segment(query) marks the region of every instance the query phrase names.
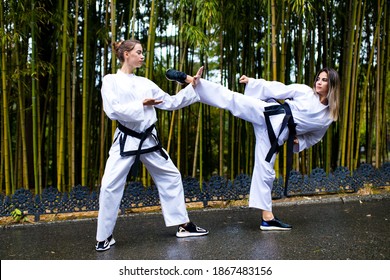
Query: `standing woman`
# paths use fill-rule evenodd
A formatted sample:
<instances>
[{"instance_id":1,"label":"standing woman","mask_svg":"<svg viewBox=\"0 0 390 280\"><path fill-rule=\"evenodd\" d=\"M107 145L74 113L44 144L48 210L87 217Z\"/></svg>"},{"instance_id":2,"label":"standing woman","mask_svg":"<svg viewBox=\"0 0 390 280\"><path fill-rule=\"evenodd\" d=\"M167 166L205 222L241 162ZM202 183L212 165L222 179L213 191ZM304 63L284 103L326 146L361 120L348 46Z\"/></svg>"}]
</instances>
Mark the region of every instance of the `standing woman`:
<instances>
[{"instance_id":1,"label":"standing woman","mask_svg":"<svg viewBox=\"0 0 390 280\"><path fill-rule=\"evenodd\" d=\"M155 126L157 119L155 108L166 110L177 110L198 101L198 97L194 90L196 78L192 86L188 86L175 95L171 96L158 87L155 83L146 78L134 75L134 71L142 66L144 61L143 49L141 43L137 40L128 40L114 43L113 47L122 66L115 74L109 74L104 77L101 91L104 111L109 118L117 121L118 126L114 134L113 142L109 154L101 184L99 199L99 209L96 238L97 240L96 251L105 251L115 244L113 232L115 226L127 176L132 166L137 167L139 160L144 164L157 187L166 226L178 226L176 237L200 236L208 234L207 230L201 228L190 222L186 208L181 174L163 148L159 140Z\"/></svg>"},{"instance_id":2,"label":"standing woman","mask_svg":"<svg viewBox=\"0 0 390 280\"><path fill-rule=\"evenodd\" d=\"M309 148L321 140L331 123L338 119L340 82L338 73L332 68L321 69L317 74L312 88L303 84L294 84L288 85L275 81L267 81L263 79L248 78L244 75L239 79L240 83L246 84L245 95L232 91L220 85L203 79L199 79L203 71L202 66L194 78L182 72L174 70L168 70L166 74L168 79L180 82L195 83L196 87L195 91L199 96L202 103L228 110L234 115L253 124L256 141L255 152L255 161L250 190L249 207L260 209L262 214L260 228L262 230L291 230L292 226L283 222L274 216L272 209L272 189L275 178L274 164L279 147L290 138L291 148L296 153ZM285 100L284 105L280 104L275 100Z\"/></svg>"}]
</instances>

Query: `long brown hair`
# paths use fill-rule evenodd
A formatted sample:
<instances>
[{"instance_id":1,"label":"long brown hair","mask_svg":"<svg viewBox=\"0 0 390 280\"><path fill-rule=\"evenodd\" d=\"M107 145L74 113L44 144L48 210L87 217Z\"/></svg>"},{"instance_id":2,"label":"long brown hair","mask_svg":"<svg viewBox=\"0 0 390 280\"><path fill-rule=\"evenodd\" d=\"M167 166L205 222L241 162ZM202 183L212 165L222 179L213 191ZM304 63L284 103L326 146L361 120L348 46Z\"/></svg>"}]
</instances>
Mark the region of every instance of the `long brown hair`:
<instances>
[{"instance_id":1,"label":"long brown hair","mask_svg":"<svg viewBox=\"0 0 390 280\"><path fill-rule=\"evenodd\" d=\"M328 77L328 95L327 93L328 104L330 112L331 118L335 121L337 121L339 114L339 106L340 84L340 80L338 72L332 68L326 67L325 67L318 72L315 78L313 86L313 90L315 91L315 87L318 76L323 72L327 73Z\"/></svg>"},{"instance_id":2,"label":"long brown hair","mask_svg":"<svg viewBox=\"0 0 390 280\"><path fill-rule=\"evenodd\" d=\"M135 39L127 39L129 40L124 40L112 43L112 45L117 57L122 64L124 61L124 52L126 51L130 51L134 49L135 45L140 44L141 44L141 42Z\"/></svg>"}]
</instances>

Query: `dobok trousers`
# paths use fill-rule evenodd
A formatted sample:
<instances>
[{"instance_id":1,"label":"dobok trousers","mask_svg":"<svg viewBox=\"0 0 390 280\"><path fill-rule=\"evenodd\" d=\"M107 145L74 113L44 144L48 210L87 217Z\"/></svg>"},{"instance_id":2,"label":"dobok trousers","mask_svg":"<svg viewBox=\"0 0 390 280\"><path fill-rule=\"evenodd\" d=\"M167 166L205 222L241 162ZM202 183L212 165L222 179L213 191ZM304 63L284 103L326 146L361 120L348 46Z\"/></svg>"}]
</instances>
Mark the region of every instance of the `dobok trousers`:
<instances>
[{"instance_id":1,"label":"dobok trousers","mask_svg":"<svg viewBox=\"0 0 390 280\"><path fill-rule=\"evenodd\" d=\"M117 129L114 137L115 141L112 145L109 152L109 157L106 163L105 171L103 176L99 198L99 209L96 239L99 241L103 241L112 234L115 226L121 201L123 194L127 176L135 160L135 156L122 157L120 154L119 140L118 133L122 133ZM169 156L167 161L158 150L150 153L142 154L139 159L145 166L157 187L158 191L164 219L166 226L173 226L183 224L189 222L188 214L186 208L181 175ZM127 141L132 141L131 137L127 137Z\"/></svg>"},{"instance_id":2,"label":"dobok trousers","mask_svg":"<svg viewBox=\"0 0 390 280\"><path fill-rule=\"evenodd\" d=\"M276 158L276 154L273 155L271 161L267 162L265 159L270 149L271 145L268 134L264 114L265 107L279 104L274 101L268 102L238 93L234 92L219 84L211 82L201 79L195 90L200 98L200 102L219 108L228 110L235 116L253 124L256 141L255 150L255 162L252 177L249 200L249 207L258 208L263 210L272 211L272 189L275 176L274 164ZM276 135L278 135L283 121L284 114L278 114L270 117L271 124ZM281 145L288 139L288 129L285 129L280 135L278 143Z\"/></svg>"}]
</instances>

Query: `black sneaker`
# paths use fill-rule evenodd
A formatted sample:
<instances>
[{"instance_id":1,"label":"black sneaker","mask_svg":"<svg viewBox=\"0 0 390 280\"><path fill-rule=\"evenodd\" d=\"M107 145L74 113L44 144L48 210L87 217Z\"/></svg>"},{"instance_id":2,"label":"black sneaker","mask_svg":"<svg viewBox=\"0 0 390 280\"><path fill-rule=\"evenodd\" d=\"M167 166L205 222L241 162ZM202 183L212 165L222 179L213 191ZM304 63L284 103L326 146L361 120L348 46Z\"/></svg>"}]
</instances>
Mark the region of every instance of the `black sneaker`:
<instances>
[{"instance_id":1,"label":"black sneaker","mask_svg":"<svg viewBox=\"0 0 390 280\"><path fill-rule=\"evenodd\" d=\"M287 231L292 229L292 226L288 224L284 223L278 219L279 218L273 217L275 218L269 221L266 221L262 219L261 226L260 224L260 229L264 231L275 231L280 230Z\"/></svg>"},{"instance_id":2,"label":"black sneaker","mask_svg":"<svg viewBox=\"0 0 390 280\"><path fill-rule=\"evenodd\" d=\"M165 74L166 78L171 81L175 81L180 84L185 84L186 82L187 74L183 72L172 69L168 69Z\"/></svg>"},{"instance_id":3,"label":"black sneaker","mask_svg":"<svg viewBox=\"0 0 390 280\"><path fill-rule=\"evenodd\" d=\"M176 236L180 238L183 237L191 237L207 235L209 232L208 230L201 228L195 225L195 224L191 222L187 223L187 224L179 226L177 231Z\"/></svg>"},{"instance_id":4,"label":"black sneaker","mask_svg":"<svg viewBox=\"0 0 390 280\"><path fill-rule=\"evenodd\" d=\"M109 247L112 246L116 243L112 235L110 235L106 240L98 242L97 243L95 249L96 247L96 251L105 251L111 248Z\"/></svg>"}]
</instances>

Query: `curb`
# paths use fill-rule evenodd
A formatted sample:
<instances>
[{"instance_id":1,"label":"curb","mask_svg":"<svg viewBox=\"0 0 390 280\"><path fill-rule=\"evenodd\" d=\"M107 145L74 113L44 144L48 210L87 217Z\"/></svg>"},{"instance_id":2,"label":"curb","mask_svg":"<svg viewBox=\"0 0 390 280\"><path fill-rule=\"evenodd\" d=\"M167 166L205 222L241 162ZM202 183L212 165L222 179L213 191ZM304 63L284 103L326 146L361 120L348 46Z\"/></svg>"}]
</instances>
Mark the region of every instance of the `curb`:
<instances>
[{"instance_id":1,"label":"curb","mask_svg":"<svg viewBox=\"0 0 390 280\"><path fill-rule=\"evenodd\" d=\"M285 207L309 204L330 203L345 203L359 201L361 202L366 201L390 199L390 187L386 187L376 191L380 193L370 194L353 193L347 194L317 195L311 196L302 196L290 197L273 200L273 207ZM16 222L10 217L0 217L0 229L4 229L14 227L20 227L35 226L59 223L73 222L93 220L97 220L98 211L90 211L88 212L78 212L55 214L45 214L41 216L41 220L37 222L32 222L28 220L27 222ZM200 206L203 203L187 203L187 208L189 212L198 211L211 211L249 208L247 199L236 201L216 201L204 207ZM142 215L161 214L161 206L153 206L155 207L150 207L131 209L124 214L119 214L118 219L136 215ZM25 217L29 218L34 219L33 215L28 215Z\"/></svg>"}]
</instances>

